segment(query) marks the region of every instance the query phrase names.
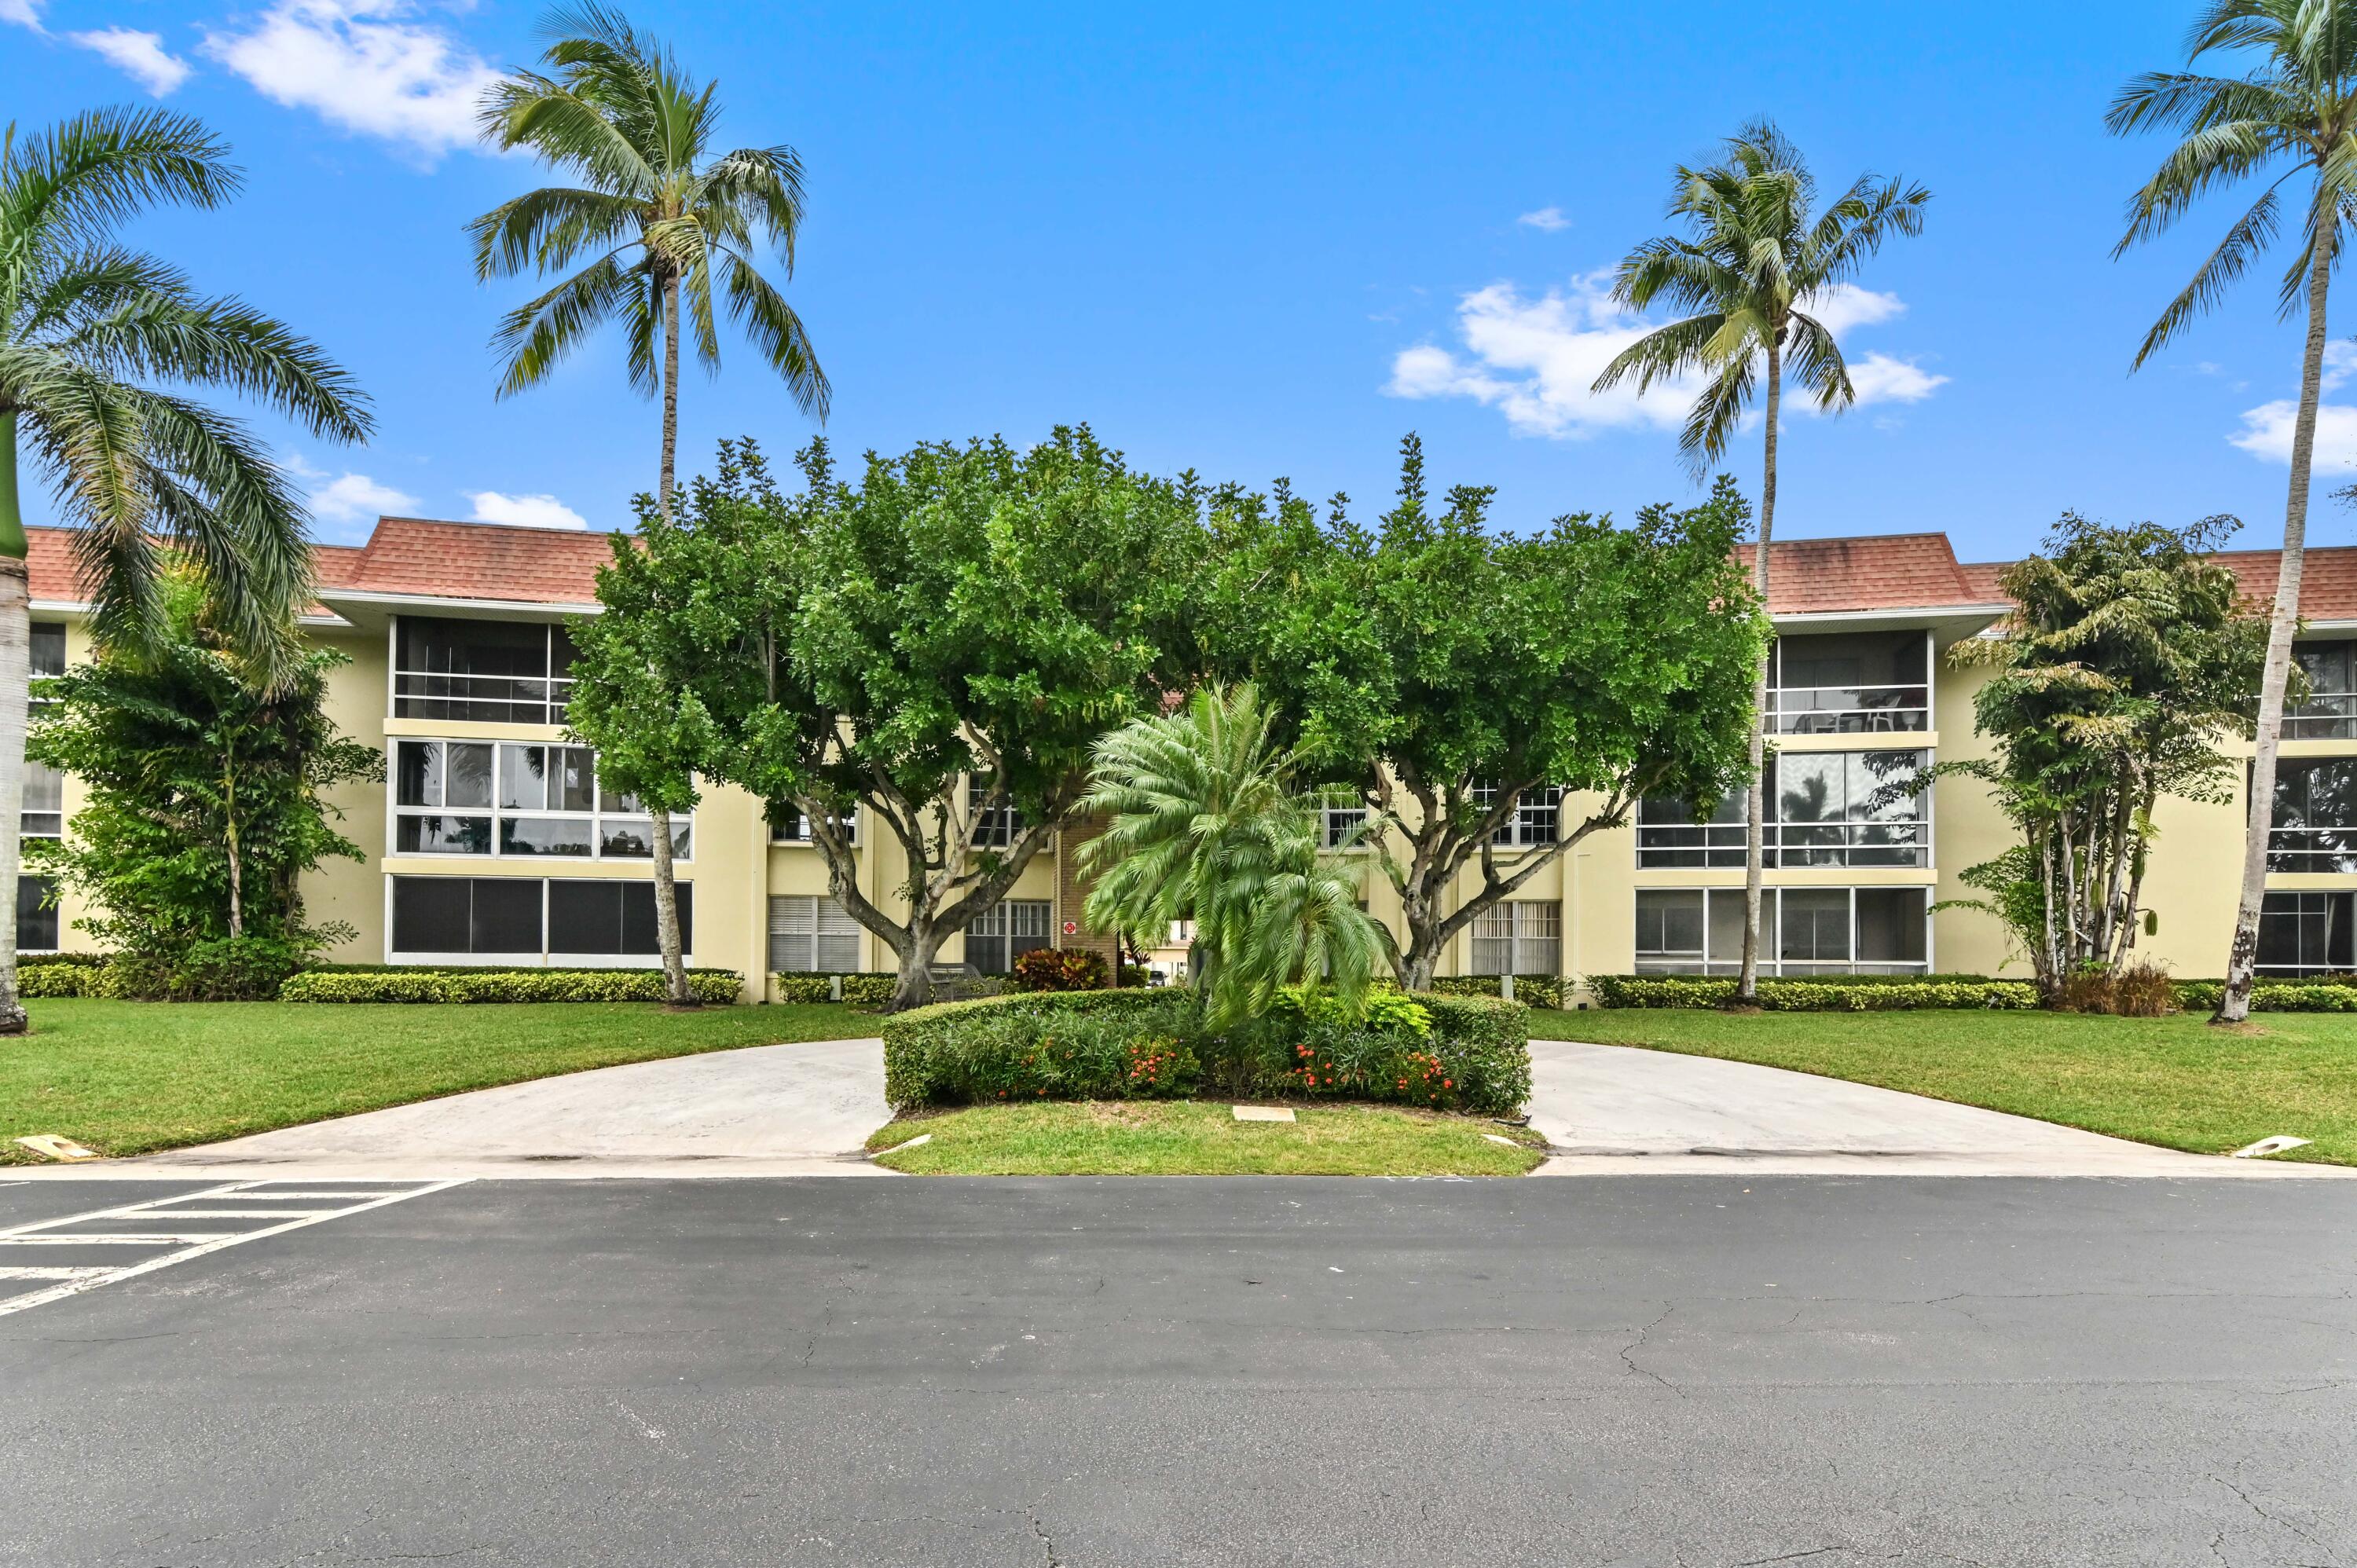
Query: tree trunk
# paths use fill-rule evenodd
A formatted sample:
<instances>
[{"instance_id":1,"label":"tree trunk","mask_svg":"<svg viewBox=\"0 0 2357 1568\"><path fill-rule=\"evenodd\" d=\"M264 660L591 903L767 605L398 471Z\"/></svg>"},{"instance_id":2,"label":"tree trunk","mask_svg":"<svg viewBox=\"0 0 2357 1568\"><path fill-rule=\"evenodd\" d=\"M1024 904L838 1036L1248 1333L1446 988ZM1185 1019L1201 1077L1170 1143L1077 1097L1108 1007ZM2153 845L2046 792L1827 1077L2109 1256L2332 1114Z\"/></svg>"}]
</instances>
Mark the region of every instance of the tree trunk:
<instances>
[{"instance_id":1,"label":"tree trunk","mask_svg":"<svg viewBox=\"0 0 2357 1568\"><path fill-rule=\"evenodd\" d=\"M659 941L670 1004L677 1008L697 1005L690 988L683 959L673 864L673 845L668 810L652 811L653 875ZM678 283L675 275L664 278L664 344L663 400L658 499L665 523L672 520L677 423L677 381L679 357Z\"/></svg>"},{"instance_id":2,"label":"tree trunk","mask_svg":"<svg viewBox=\"0 0 2357 1568\"><path fill-rule=\"evenodd\" d=\"M1741 966L1735 1002L1744 1005L1756 1004L1764 860L1765 728L1769 668L1776 645L1771 632L1770 641L1755 676L1755 700L1749 749L1749 787L1746 819L1745 923ZM1767 349L1768 369L1765 423L1763 482L1755 563L1755 585L1764 613L1770 586L1770 561L1776 497L1781 383L1781 343L1772 337Z\"/></svg>"},{"instance_id":3,"label":"tree trunk","mask_svg":"<svg viewBox=\"0 0 2357 1568\"><path fill-rule=\"evenodd\" d=\"M651 814L658 937L670 1005L688 1008L698 1004L689 988L677 916L676 888L673 874L673 840L668 810L657 809Z\"/></svg>"},{"instance_id":4,"label":"tree trunk","mask_svg":"<svg viewBox=\"0 0 2357 1568\"><path fill-rule=\"evenodd\" d=\"M231 940L243 936L242 854L237 826L233 775L224 774L224 811L225 842L229 886L228 931Z\"/></svg>"},{"instance_id":5,"label":"tree trunk","mask_svg":"<svg viewBox=\"0 0 2357 1568\"><path fill-rule=\"evenodd\" d=\"M662 284L664 326L664 364L662 379L662 413L658 500L664 521L672 521L674 484L678 412L677 386L680 357L679 283L675 274L666 274Z\"/></svg>"},{"instance_id":6,"label":"tree trunk","mask_svg":"<svg viewBox=\"0 0 2357 1568\"><path fill-rule=\"evenodd\" d=\"M2238 1025L2247 1018L2254 980L2285 693L2298 618L2315 431L2327 335L2327 297L2338 213L2323 212L2310 262L2308 293L2308 325L2299 405L2295 428L2280 566L2260 693L2238 914L2220 1002L2212 1024Z\"/></svg>"},{"instance_id":7,"label":"tree trunk","mask_svg":"<svg viewBox=\"0 0 2357 1568\"><path fill-rule=\"evenodd\" d=\"M887 1010L894 1014L927 1004L931 999L931 968L947 934L936 930L928 919L921 923L912 920L908 929L907 945L898 952L899 967L894 995Z\"/></svg>"},{"instance_id":8,"label":"tree trunk","mask_svg":"<svg viewBox=\"0 0 2357 1568\"><path fill-rule=\"evenodd\" d=\"M0 1035L24 1034L28 1022L17 993L16 918L25 743L28 707L29 661L29 597L26 540L18 504L16 441L16 412L0 408Z\"/></svg>"}]
</instances>

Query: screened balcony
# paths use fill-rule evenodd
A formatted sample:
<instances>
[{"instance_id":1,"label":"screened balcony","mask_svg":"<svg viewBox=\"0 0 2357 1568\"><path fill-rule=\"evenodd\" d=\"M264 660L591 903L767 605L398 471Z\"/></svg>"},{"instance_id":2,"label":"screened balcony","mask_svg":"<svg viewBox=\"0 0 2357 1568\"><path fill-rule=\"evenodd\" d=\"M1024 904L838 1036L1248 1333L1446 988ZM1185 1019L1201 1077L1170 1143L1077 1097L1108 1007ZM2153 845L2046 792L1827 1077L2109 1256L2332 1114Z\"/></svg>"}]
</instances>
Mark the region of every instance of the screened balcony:
<instances>
[{"instance_id":1,"label":"screened balcony","mask_svg":"<svg viewBox=\"0 0 2357 1568\"><path fill-rule=\"evenodd\" d=\"M2284 739L2357 739L2357 641L2340 639L2325 641L2303 641L2295 644L2295 655L2308 678L2311 693L2307 702L2286 712L2282 733Z\"/></svg>"},{"instance_id":2,"label":"screened balcony","mask_svg":"<svg viewBox=\"0 0 2357 1568\"><path fill-rule=\"evenodd\" d=\"M1801 735L1887 734L1930 730L1932 633L1922 630L1778 637L1771 652L1767 707L1767 726L1775 733Z\"/></svg>"},{"instance_id":3,"label":"screened balcony","mask_svg":"<svg viewBox=\"0 0 2357 1568\"><path fill-rule=\"evenodd\" d=\"M1911 750L1861 752L1790 753L1769 759L1770 809L1763 825L1763 865L1770 867L1930 867L1932 864L1930 794L1924 791L1889 796L1929 763L1928 753ZM1642 869L1741 869L1745 864L1746 792L1737 791L1698 823L1684 800L1648 797L1639 807L1637 864Z\"/></svg>"}]
</instances>

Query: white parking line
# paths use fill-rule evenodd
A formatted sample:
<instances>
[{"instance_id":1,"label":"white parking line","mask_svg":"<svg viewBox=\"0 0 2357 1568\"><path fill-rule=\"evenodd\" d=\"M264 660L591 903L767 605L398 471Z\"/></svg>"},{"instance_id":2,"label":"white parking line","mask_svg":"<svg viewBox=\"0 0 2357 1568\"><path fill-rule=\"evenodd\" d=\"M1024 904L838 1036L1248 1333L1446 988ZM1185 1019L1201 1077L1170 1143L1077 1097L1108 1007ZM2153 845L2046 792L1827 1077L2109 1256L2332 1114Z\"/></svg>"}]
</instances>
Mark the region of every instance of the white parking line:
<instances>
[{"instance_id":1,"label":"white parking line","mask_svg":"<svg viewBox=\"0 0 2357 1568\"><path fill-rule=\"evenodd\" d=\"M164 1247L171 1250L123 1267L0 1266L0 1279L54 1280L47 1288L0 1299L1 1316L238 1245L464 1185L467 1177L442 1180L369 1183L370 1190L325 1192L311 1188L274 1191L267 1181L244 1181L0 1230L0 1247L100 1246ZM188 1231L159 1230L156 1223L171 1224L181 1217L275 1221L251 1230ZM349 1199L341 1207L293 1208L186 1207L233 1199L283 1200ZM62 1226L124 1224L125 1230L58 1233Z\"/></svg>"}]
</instances>

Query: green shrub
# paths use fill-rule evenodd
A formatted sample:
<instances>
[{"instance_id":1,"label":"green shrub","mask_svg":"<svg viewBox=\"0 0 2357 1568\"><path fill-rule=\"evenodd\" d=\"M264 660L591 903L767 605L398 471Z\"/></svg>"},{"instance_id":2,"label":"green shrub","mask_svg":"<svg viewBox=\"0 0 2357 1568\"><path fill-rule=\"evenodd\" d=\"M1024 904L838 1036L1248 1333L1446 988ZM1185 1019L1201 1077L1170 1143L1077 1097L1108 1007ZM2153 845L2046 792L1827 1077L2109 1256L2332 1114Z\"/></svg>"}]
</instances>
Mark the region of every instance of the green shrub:
<instances>
[{"instance_id":1,"label":"green shrub","mask_svg":"<svg viewBox=\"0 0 2357 1568\"><path fill-rule=\"evenodd\" d=\"M1514 975L1515 1000L1527 1006L1541 1009L1558 1009L1564 1004L1564 983L1557 975L1534 973ZM1501 996L1502 983L1498 975L1437 976L1430 988L1437 994Z\"/></svg>"},{"instance_id":2,"label":"green shrub","mask_svg":"<svg viewBox=\"0 0 2357 1568\"><path fill-rule=\"evenodd\" d=\"M378 970L310 971L290 977L280 989L279 1000L293 1003L343 1004L379 1003L515 1003L661 1002L667 993L662 972L651 970L462 969L394 969ZM706 1004L734 1002L740 993L741 980L733 970L698 969L689 972L690 992Z\"/></svg>"},{"instance_id":3,"label":"green shrub","mask_svg":"<svg viewBox=\"0 0 2357 1568\"><path fill-rule=\"evenodd\" d=\"M1017 955L1009 980L1014 990L1039 993L1098 990L1107 987L1109 970L1104 955L1092 950L1038 949Z\"/></svg>"},{"instance_id":4,"label":"green shrub","mask_svg":"<svg viewBox=\"0 0 2357 1568\"><path fill-rule=\"evenodd\" d=\"M795 1004L825 1003L832 999L833 977L816 972L776 973L775 978L780 1003Z\"/></svg>"},{"instance_id":5,"label":"green shrub","mask_svg":"<svg viewBox=\"0 0 2357 1568\"><path fill-rule=\"evenodd\" d=\"M70 998L96 995L104 972L95 964L53 961L47 954L18 968L19 996L28 999Z\"/></svg>"},{"instance_id":6,"label":"green shrub","mask_svg":"<svg viewBox=\"0 0 2357 1568\"><path fill-rule=\"evenodd\" d=\"M1757 983L1760 1007L1772 1011L1819 1012L1945 1009L2031 1009L2039 1004L2038 990L2031 983L1975 977L1842 976L1808 979L1763 978ZM1590 976L1586 983L1605 1007L1717 1009L1733 1001L1738 983L1731 978L1672 975Z\"/></svg>"},{"instance_id":7,"label":"green shrub","mask_svg":"<svg viewBox=\"0 0 2357 1568\"><path fill-rule=\"evenodd\" d=\"M2295 982L2259 982L2254 985L2251 1005L2254 1011L2286 1012L2357 1012L2357 987L2341 976L2311 978ZM2218 1004L2224 986L2221 981L2182 981L2173 984L2179 1007L2187 1011L2212 1011Z\"/></svg>"},{"instance_id":8,"label":"green shrub","mask_svg":"<svg viewBox=\"0 0 2357 1568\"><path fill-rule=\"evenodd\" d=\"M937 1004L889 1017L883 1023L888 1100L896 1107L1039 1099L1117 1098L1186 1093L1200 1085L1243 1095L1345 1097L1500 1112L1518 1108L1530 1094L1526 1008L1495 999L1376 992L1368 1018L1350 1023L1321 1001L1295 1000L1245 1028L1217 1037L1207 1033L1193 993L1164 989L1018 994L992 1000Z\"/></svg>"},{"instance_id":9,"label":"green shrub","mask_svg":"<svg viewBox=\"0 0 2357 1568\"><path fill-rule=\"evenodd\" d=\"M841 1001L856 1006L883 1006L890 1002L897 990L899 975L888 972L869 973L847 973L841 976Z\"/></svg>"},{"instance_id":10,"label":"green shrub","mask_svg":"<svg viewBox=\"0 0 2357 1568\"><path fill-rule=\"evenodd\" d=\"M138 1001L264 1001L276 996L284 982L304 966L306 954L300 947L282 940L255 936L192 942L176 953L118 953L105 965L87 971L80 994Z\"/></svg>"}]
</instances>

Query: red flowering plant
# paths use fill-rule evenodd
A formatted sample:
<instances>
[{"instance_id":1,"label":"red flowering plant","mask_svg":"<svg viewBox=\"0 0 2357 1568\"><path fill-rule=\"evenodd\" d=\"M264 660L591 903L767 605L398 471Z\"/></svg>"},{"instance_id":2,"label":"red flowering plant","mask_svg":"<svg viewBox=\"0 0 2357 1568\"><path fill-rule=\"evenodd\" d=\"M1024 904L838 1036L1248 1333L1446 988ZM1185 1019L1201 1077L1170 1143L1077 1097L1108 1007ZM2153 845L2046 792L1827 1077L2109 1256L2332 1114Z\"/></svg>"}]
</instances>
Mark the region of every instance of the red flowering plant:
<instances>
[{"instance_id":1,"label":"red flowering plant","mask_svg":"<svg viewBox=\"0 0 2357 1568\"><path fill-rule=\"evenodd\" d=\"M1193 1051L1178 1039L1168 1036L1148 1036L1131 1039L1126 1047L1129 1064L1125 1088L1128 1095L1135 1098L1183 1097L1192 1092L1200 1075L1200 1064Z\"/></svg>"},{"instance_id":2,"label":"red flowering plant","mask_svg":"<svg viewBox=\"0 0 2357 1568\"><path fill-rule=\"evenodd\" d=\"M1103 953L1088 950L1038 949L1017 955L1010 976L1014 990L1044 993L1102 990L1108 985L1108 966Z\"/></svg>"}]
</instances>

